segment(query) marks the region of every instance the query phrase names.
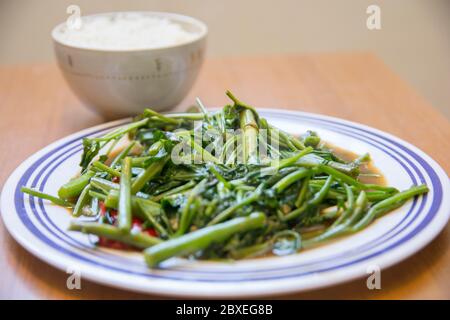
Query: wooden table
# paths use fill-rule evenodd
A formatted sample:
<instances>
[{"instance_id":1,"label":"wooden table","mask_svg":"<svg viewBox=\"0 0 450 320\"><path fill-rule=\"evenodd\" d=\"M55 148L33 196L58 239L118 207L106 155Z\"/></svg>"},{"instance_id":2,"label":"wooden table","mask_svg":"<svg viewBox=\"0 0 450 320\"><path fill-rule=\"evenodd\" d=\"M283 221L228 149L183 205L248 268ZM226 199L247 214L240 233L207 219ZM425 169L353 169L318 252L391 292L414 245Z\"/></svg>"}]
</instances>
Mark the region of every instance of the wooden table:
<instances>
[{"instance_id":1,"label":"wooden table","mask_svg":"<svg viewBox=\"0 0 450 320\"><path fill-rule=\"evenodd\" d=\"M394 134L414 144L429 154L450 173L450 126L448 120L426 102L372 54L326 54L233 58L207 61L195 86L188 98L177 108L181 110L193 101L193 97L200 96L207 105L222 106L227 100L223 92L229 88L244 100L258 107L277 107L315 112L360 122ZM2 137L0 144L0 187L16 166L27 157L52 141L82 129L101 123L103 119L82 106L66 85L55 65L30 65L26 66L5 66L0 68L0 130ZM286 296L284 298L327 298L383 299L450 298L450 227L448 226L433 242L420 252L402 263L382 272L382 290L369 292L363 279L330 288ZM82 290L69 291L66 287L66 274L42 262L21 248L11 237L0 221L0 298L52 299L105 298L157 298L150 296L114 289L82 280Z\"/></svg>"}]
</instances>

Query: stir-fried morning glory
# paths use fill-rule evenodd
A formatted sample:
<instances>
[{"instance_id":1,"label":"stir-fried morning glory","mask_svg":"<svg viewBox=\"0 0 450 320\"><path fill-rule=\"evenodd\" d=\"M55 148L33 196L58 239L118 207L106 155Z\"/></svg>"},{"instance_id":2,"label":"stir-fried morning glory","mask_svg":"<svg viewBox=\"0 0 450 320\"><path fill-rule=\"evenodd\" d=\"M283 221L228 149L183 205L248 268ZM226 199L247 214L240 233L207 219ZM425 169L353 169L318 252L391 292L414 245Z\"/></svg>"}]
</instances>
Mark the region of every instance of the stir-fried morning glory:
<instances>
[{"instance_id":1,"label":"stir-fried morning glory","mask_svg":"<svg viewBox=\"0 0 450 320\"><path fill-rule=\"evenodd\" d=\"M365 154L350 161L344 161L324 143L316 133L309 131L298 137L292 135L273 126L252 107L227 92L232 102L213 114L197 99L198 109L191 108L189 112L163 115L148 109L130 123L116 129L102 137L84 139L80 175L60 187L57 197L23 186L22 192L70 209L75 218L68 230L97 236L97 245L120 249L143 250L145 260L151 268L168 259L177 256L199 259L242 259L270 254L279 255L291 254L316 245L333 238L358 232L386 213L403 205L410 199L429 191L425 185L414 186L401 192L395 188L373 183L365 183L360 168L370 162L370 156Z\"/></svg>"}]
</instances>

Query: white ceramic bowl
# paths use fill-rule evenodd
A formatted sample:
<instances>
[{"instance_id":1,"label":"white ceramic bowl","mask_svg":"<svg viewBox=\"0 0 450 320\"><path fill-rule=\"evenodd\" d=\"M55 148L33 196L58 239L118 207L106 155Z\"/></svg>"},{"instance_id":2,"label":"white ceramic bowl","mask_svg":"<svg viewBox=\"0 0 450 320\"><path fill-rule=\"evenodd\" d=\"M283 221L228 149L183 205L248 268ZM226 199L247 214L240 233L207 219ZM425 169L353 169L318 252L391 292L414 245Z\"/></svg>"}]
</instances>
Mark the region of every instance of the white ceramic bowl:
<instances>
[{"instance_id":1,"label":"white ceramic bowl","mask_svg":"<svg viewBox=\"0 0 450 320\"><path fill-rule=\"evenodd\" d=\"M147 106L160 111L170 109L179 103L186 95L194 83L203 61L206 43L207 29L206 25L200 21L191 17L171 13L153 12L138 12L142 14L166 18L177 23L185 30L195 34L192 40L175 45L160 48L107 50L74 46L64 42L60 35L60 29L67 27L65 22L53 28L52 35L56 57L63 74L70 86L79 98L89 107L109 119L138 114ZM82 16L82 20L89 19L99 15ZM104 13L100 15L112 15L117 13Z\"/></svg>"}]
</instances>

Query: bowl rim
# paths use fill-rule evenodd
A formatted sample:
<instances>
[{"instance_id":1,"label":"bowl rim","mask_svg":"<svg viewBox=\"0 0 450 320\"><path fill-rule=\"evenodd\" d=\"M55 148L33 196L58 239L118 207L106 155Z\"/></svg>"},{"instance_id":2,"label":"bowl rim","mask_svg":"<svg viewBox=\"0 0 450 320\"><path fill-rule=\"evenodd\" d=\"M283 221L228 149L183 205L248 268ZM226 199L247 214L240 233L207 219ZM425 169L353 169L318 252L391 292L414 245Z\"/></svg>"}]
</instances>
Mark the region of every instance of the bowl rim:
<instances>
[{"instance_id":1,"label":"bowl rim","mask_svg":"<svg viewBox=\"0 0 450 320\"><path fill-rule=\"evenodd\" d=\"M100 16L124 13L129 14L145 14L169 18L169 19L182 21L200 27L200 32L191 39L177 44L162 46L159 47L139 48L107 49L103 48L98 48L86 46L78 46L65 42L58 38L57 31L63 27L66 23L66 21L60 23L53 28L51 32L51 36L54 43L73 49L85 51L113 53L139 52L150 51L180 47L194 43L206 38L208 31L207 25L202 21L196 18L178 13L155 11L140 11L115 11L105 12L87 15L82 15L81 18L91 18L96 16Z\"/></svg>"}]
</instances>

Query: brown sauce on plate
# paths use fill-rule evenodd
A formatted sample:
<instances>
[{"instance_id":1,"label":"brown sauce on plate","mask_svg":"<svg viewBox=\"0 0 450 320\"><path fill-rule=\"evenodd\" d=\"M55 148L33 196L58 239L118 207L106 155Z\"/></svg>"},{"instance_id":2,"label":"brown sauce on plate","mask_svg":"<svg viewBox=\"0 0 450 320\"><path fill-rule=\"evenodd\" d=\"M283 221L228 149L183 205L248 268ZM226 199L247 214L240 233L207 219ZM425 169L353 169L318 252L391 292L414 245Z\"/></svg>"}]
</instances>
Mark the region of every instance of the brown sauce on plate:
<instances>
[{"instance_id":1,"label":"brown sauce on plate","mask_svg":"<svg viewBox=\"0 0 450 320\"><path fill-rule=\"evenodd\" d=\"M374 164L372 160L361 164L360 169L360 175L358 178L359 181L366 184L375 184L383 186L387 186L387 182L385 178L379 170ZM332 144L326 143L326 148L333 152L336 156L345 161L351 162L358 158L360 155L357 154L345 149L336 146Z\"/></svg>"}]
</instances>

